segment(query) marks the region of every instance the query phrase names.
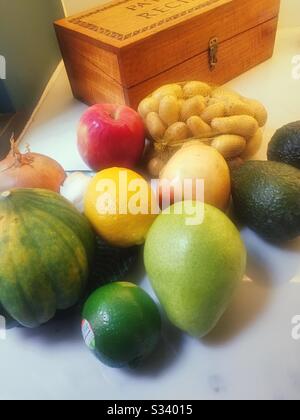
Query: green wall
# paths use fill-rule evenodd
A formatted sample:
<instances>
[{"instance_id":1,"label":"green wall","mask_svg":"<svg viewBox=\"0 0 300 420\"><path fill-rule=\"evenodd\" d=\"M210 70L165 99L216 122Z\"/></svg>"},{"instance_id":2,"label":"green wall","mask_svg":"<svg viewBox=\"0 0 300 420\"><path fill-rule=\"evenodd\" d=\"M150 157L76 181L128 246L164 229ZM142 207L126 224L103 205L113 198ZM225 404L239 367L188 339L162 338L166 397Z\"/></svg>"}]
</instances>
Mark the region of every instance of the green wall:
<instances>
[{"instance_id":1,"label":"green wall","mask_svg":"<svg viewBox=\"0 0 300 420\"><path fill-rule=\"evenodd\" d=\"M60 54L53 27L53 21L64 16L61 0L0 0L0 54L6 58L7 72L7 80L0 80L0 113L9 112L12 107L17 111L32 110L39 98L57 65L60 59Z\"/></svg>"}]
</instances>

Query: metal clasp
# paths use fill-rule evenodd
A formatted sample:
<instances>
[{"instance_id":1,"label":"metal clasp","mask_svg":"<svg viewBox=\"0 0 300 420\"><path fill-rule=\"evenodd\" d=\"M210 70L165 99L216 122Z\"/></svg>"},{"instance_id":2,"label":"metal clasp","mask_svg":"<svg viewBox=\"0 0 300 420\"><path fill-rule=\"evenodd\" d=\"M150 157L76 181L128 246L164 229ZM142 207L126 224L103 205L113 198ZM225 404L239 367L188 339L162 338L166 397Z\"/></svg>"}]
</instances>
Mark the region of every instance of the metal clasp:
<instances>
[{"instance_id":1,"label":"metal clasp","mask_svg":"<svg viewBox=\"0 0 300 420\"><path fill-rule=\"evenodd\" d=\"M210 69L212 72L215 68L218 62L218 58L217 56L219 45L218 39L216 36L209 41L209 63Z\"/></svg>"}]
</instances>

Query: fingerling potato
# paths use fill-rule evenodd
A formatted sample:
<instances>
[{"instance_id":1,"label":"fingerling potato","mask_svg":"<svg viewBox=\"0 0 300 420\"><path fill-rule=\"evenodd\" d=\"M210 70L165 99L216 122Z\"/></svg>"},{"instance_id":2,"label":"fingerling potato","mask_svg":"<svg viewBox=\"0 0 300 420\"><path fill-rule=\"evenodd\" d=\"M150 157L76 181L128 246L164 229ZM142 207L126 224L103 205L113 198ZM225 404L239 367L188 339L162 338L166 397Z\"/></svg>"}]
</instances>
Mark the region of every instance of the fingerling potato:
<instances>
[{"instance_id":1,"label":"fingerling potato","mask_svg":"<svg viewBox=\"0 0 300 420\"><path fill-rule=\"evenodd\" d=\"M146 120L146 126L152 138L157 139L163 139L164 136L166 131L166 127L163 123L159 116L156 112L151 112L147 115Z\"/></svg>"},{"instance_id":2,"label":"fingerling potato","mask_svg":"<svg viewBox=\"0 0 300 420\"><path fill-rule=\"evenodd\" d=\"M159 102L156 98L152 97L147 97L140 103L138 109L138 113L143 117L141 118L145 119L147 115L151 112L155 112L157 113L159 109Z\"/></svg>"},{"instance_id":3,"label":"fingerling potato","mask_svg":"<svg viewBox=\"0 0 300 420\"><path fill-rule=\"evenodd\" d=\"M224 102L218 102L214 104L209 106L202 112L201 116L202 120L208 124L210 124L213 119L221 117L224 117L226 113L226 109L225 104Z\"/></svg>"},{"instance_id":4,"label":"fingerling potato","mask_svg":"<svg viewBox=\"0 0 300 420\"><path fill-rule=\"evenodd\" d=\"M190 81L185 84L183 88L183 94L184 98L188 98L193 97L197 95L208 96L210 95L212 91L212 87L205 83L198 81Z\"/></svg>"},{"instance_id":5,"label":"fingerling potato","mask_svg":"<svg viewBox=\"0 0 300 420\"><path fill-rule=\"evenodd\" d=\"M200 116L206 106L206 102L204 97L199 95L198 95L186 100L182 105L180 116L182 121L187 121L190 117L195 116Z\"/></svg>"},{"instance_id":6,"label":"fingerling potato","mask_svg":"<svg viewBox=\"0 0 300 420\"><path fill-rule=\"evenodd\" d=\"M244 137L252 137L256 133L259 128L257 121L253 117L245 115L241 115L239 116L235 116L219 118L214 118L211 123L212 129L218 133L227 134L233 134L238 135Z\"/></svg>"},{"instance_id":7,"label":"fingerling potato","mask_svg":"<svg viewBox=\"0 0 300 420\"><path fill-rule=\"evenodd\" d=\"M209 125L202 120L199 116L191 116L187 121L187 125L193 136L193 137L197 137L208 136L210 135L212 131L210 125Z\"/></svg>"},{"instance_id":8,"label":"fingerling potato","mask_svg":"<svg viewBox=\"0 0 300 420\"><path fill-rule=\"evenodd\" d=\"M168 128L165 133L164 140L170 144L182 141L191 137L191 134L189 130L187 125L183 122L178 122L168 127Z\"/></svg>"},{"instance_id":9,"label":"fingerling potato","mask_svg":"<svg viewBox=\"0 0 300 420\"><path fill-rule=\"evenodd\" d=\"M168 95L168 96L163 97L160 102L159 109L159 116L163 122L164 123L168 126L172 125L173 124L179 120L180 114L180 106L176 97Z\"/></svg>"}]
</instances>

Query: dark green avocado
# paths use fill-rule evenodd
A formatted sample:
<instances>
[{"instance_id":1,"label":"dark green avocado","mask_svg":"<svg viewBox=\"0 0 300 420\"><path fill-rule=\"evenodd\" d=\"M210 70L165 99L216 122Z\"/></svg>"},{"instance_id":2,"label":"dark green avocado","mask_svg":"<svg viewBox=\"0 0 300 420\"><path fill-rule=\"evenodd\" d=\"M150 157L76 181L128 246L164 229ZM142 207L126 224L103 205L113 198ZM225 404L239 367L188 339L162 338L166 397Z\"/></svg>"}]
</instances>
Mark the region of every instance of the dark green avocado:
<instances>
[{"instance_id":1,"label":"dark green avocado","mask_svg":"<svg viewBox=\"0 0 300 420\"><path fill-rule=\"evenodd\" d=\"M270 142L268 149L268 159L271 161L276 161L285 163L293 166L300 169L300 121L298 121L284 126L278 130L276 132Z\"/></svg>"},{"instance_id":2,"label":"dark green avocado","mask_svg":"<svg viewBox=\"0 0 300 420\"><path fill-rule=\"evenodd\" d=\"M291 166L279 162L261 161L249 161L237 169L232 172L232 178L233 200L236 213L240 221L244 223L264 238L272 242L280 242L294 239L300 235L300 171Z\"/></svg>"}]
</instances>

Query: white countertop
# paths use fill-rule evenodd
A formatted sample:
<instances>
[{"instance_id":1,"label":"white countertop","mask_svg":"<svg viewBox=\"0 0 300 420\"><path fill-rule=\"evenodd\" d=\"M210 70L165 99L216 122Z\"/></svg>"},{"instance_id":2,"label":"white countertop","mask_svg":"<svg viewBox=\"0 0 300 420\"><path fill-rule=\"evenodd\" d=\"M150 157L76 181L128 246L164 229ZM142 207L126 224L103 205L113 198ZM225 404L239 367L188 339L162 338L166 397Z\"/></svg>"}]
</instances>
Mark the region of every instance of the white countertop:
<instances>
[{"instance_id":1,"label":"white countertop","mask_svg":"<svg viewBox=\"0 0 300 420\"><path fill-rule=\"evenodd\" d=\"M40 329L32 331L21 329L9 330L6 341L0 341L1 354L0 363L1 380L0 399L162 399L300 399L300 342L292 339L292 318L300 312L300 239L281 249L262 242L257 236L246 229L242 232L249 251L248 278L242 283L230 308L212 335L202 341L190 338L166 327L161 347L140 371L113 370L102 365L87 351L81 337L79 320L73 319L61 322L55 321ZM259 99L268 107L270 116L265 132L265 144L260 157L264 157L267 143L275 129L286 123L300 119L300 80L292 79L292 60L295 55L300 55L300 28L281 30L278 35L275 53L272 59L234 80L229 85L245 95ZM76 128L79 118L86 107L72 98L65 72L62 68L55 82L23 139L23 144L28 143L33 151L47 154L58 160L67 170L86 169L76 150ZM130 279L141 284L150 291L147 279L140 273Z\"/></svg>"}]
</instances>

